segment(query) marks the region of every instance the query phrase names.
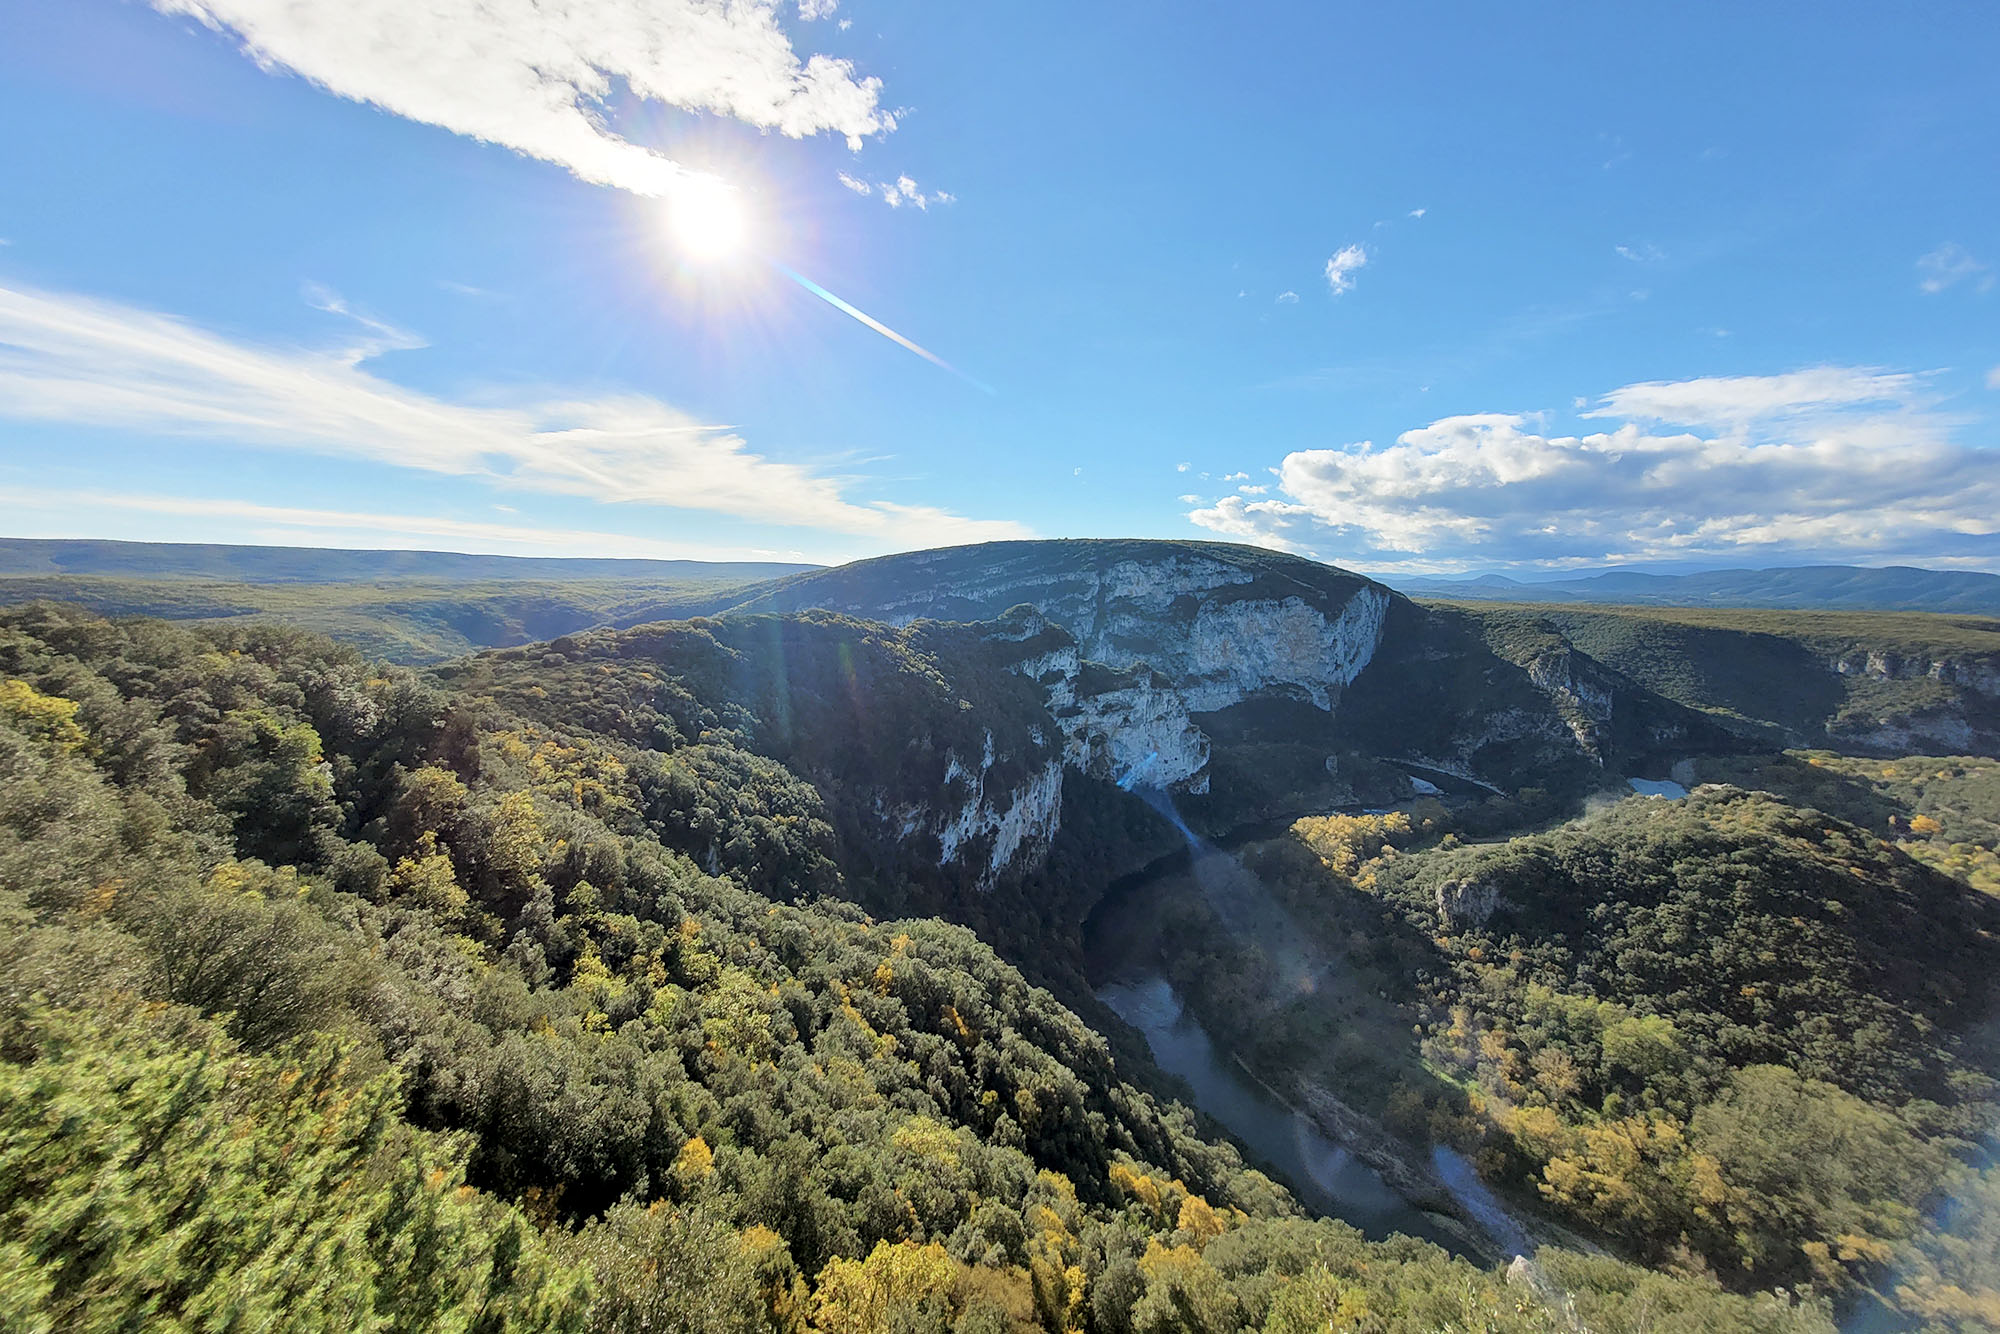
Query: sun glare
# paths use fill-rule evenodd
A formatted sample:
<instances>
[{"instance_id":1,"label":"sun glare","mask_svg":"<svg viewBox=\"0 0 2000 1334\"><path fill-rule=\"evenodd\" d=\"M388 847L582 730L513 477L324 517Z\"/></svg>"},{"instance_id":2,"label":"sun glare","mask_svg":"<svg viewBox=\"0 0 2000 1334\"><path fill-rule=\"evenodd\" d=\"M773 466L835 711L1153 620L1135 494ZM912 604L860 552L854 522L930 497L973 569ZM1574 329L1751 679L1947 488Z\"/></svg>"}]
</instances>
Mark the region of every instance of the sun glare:
<instances>
[{"instance_id":1,"label":"sun glare","mask_svg":"<svg viewBox=\"0 0 2000 1334\"><path fill-rule=\"evenodd\" d=\"M749 240L750 218L739 190L709 177L688 182L669 203L668 223L673 238L688 259L710 264L725 261L743 253Z\"/></svg>"}]
</instances>

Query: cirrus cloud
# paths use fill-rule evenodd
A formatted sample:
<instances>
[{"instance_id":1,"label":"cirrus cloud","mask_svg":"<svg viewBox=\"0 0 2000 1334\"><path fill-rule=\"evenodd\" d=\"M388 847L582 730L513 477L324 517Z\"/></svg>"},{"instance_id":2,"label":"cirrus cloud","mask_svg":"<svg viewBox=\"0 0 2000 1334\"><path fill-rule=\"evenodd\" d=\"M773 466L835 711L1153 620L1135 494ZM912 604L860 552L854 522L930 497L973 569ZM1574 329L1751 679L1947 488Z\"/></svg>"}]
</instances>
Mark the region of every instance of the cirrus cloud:
<instances>
[{"instance_id":1,"label":"cirrus cloud","mask_svg":"<svg viewBox=\"0 0 2000 1334\"><path fill-rule=\"evenodd\" d=\"M1971 282L1979 292L1991 290L1994 281L1988 265L1978 260L1964 247L1956 243L1947 242L1920 257L1916 263L1920 276L1919 289L1930 294L1941 293L1963 282Z\"/></svg>"},{"instance_id":2,"label":"cirrus cloud","mask_svg":"<svg viewBox=\"0 0 2000 1334\"><path fill-rule=\"evenodd\" d=\"M1189 516L1197 525L1236 537L1387 570L1455 570L1478 564L1563 565L1651 560L1931 559L2000 564L2000 451L1964 445L1927 401L1924 377L1872 368L1823 367L1784 375L1725 377L1629 385L1604 395L1583 417L1608 421L1605 430L1580 434L1549 433L1537 415L1489 413L1452 416L1403 433L1390 445L1297 451L1277 469L1281 499L1226 498Z\"/></svg>"}]
</instances>

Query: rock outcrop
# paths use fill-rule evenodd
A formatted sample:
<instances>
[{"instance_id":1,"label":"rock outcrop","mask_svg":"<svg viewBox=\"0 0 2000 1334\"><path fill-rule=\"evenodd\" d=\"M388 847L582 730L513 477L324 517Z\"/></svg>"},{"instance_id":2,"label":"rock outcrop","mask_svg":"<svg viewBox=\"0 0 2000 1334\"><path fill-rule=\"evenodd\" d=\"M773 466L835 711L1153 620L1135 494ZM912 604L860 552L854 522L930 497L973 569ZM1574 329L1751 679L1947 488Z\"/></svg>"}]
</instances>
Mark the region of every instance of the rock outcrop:
<instances>
[{"instance_id":1,"label":"rock outcrop","mask_svg":"<svg viewBox=\"0 0 2000 1334\"><path fill-rule=\"evenodd\" d=\"M1014 787L990 791L996 761L990 731L977 767L969 767L954 753L949 755L942 789L950 800L943 806L922 805L903 808L893 814L906 838L922 831L938 838L940 866L964 860L978 848L977 884L984 889L1011 871L1036 868L1046 854L1060 823L1063 765L1061 759L1049 759Z\"/></svg>"},{"instance_id":2,"label":"rock outcrop","mask_svg":"<svg viewBox=\"0 0 2000 1334\"><path fill-rule=\"evenodd\" d=\"M995 644L1019 646L1024 655L1009 668L1040 685L1049 712L1063 735L1063 762L1092 777L1107 779L1123 787L1160 787L1198 793L1207 791L1210 740L1191 719L1186 701L1170 680L1142 663L1121 671L1084 658L1069 633L1032 607L1016 607L987 632Z\"/></svg>"},{"instance_id":3,"label":"rock outcrop","mask_svg":"<svg viewBox=\"0 0 2000 1334\"><path fill-rule=\"evenodd\" d=\"M1882 753L2000 754L2000 665L1990 657L1951 657L1933 653L1878 650L1852 650L1828 658L1827 669L1850 684L1849 706L1828 722L1827 738L1840 747Z\"/></svg>"},{"instance_id":4,"label":"rock outcrop","mask_svg":"<svg viewBox=\"0 0 2000 1334\"><path fill-rule=\"evenodd\" d=\"M1552 701L1582 751L1601 767L1613 711L1614 685L1600 666L1572 649L1564 648L1537 655L1526 664L1529 680Z\"/></svg>"},{"instance_id":5,"label":"rock outcrop","mask_svg":"<svg viewBox=\"0 0 2000 1334\"><path fill-rule=\"evenodd\" d=\"M1856 650L1834 656L1828 662L1829 670L1842 677L1863 677L1886 681L1933 681L1990 697L2000 697L2000 666L1990 661L1967 660L1916 653Z\"/></svg>"},{"instance_id":6,"label":"rock outcrop","mask_svg":"<svg viewBox=\"0 0 2000 1334\"><path fill-rule=\"evenodd\" d=\"M1484 879L1461 880L1449 879L1437 886L1435 893L1436 904L1442 924L1449 930L1454 931L1483 926L1503 904L1498 885L1492 881Z\"/></svg>"}]
</instances>

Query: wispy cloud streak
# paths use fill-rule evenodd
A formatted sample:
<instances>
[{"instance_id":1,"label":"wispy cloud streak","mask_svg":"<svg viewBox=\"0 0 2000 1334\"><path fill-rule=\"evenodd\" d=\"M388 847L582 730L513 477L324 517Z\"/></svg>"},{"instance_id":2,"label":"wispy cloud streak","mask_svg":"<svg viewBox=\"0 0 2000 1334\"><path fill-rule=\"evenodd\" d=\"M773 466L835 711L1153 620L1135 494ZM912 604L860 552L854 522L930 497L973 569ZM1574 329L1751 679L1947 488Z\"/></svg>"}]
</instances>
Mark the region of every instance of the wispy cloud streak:
<instances>
[{"instance_id":1,"label":"wispy cloud streak","mask_svg":"<svg viewBox=\"0 0 2000 1334\"><path fill-rule=\"evenodd\" d=\"M0 416L114 428L159 438L224 441L272 449L299 450L442 474L476 477L523 490L720 513L748 520L871 537L884 546L928 545L1026 534L1016 522L971 520L936 508L848 498L854 482L755 454L741 436L642 394L547 400L508 406L477 406L411 390L371 373L352 346L326 351L260 346L226 338L162 314L72 294L0 287Z\"/></svg>"}]
</instances>

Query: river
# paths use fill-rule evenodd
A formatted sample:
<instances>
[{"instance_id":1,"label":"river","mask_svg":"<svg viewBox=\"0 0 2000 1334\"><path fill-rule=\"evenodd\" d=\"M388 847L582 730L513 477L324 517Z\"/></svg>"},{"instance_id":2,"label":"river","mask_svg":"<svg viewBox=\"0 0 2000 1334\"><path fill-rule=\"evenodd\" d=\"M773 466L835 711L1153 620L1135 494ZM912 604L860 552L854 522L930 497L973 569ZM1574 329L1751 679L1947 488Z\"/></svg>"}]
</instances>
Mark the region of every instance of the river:
<instances>
[{"instance_id":1,"label":"river","mask_svg":"<svg viewBox=\"0 0 2000 1334\"><path fill-rule=\"evenodd\" d=\"M1198 1107L1225 1127L1286 1184L1303 1205L1315 1214L1343 1219L1377 1241L1398 1232L1422 1237L1463 1253L1464 1247L1428 1215L1405 1201L1375 1171L1332 1140L1304 1115L1287 1107L1216 1050L1209 1036L1187 1012L1167 979L1154 972L1133 981L1107 981L1095 991L1100 1000L1145 1036L1157 1065L1187 1082Z\"/></svg>"},{"instance_id":2,"label":"river","mask_svg":"<svg viewBox=\"0 0 2000 1334\"><path fill-rule=\"evenodd\" d=\"M1263 1166L1273 1170L1312 1213L1346 1220L1376 1240L1401 1231L1467 1254L1465 1242L1396 1192L1376 1171L1325 1134L1308 1116L1287 1106L1215 1045L1163 974L1154 928L1155 906L1167 880L1191 878L1225 930L1260 949L1284 991L1306 996L1317 990L1329 967L1277 897L1235 854L1188 831L1162 793L1140 793L1185 835L1187 851L1113 885L1084 928L1096 997L1144 1036L1157 1065L1188 1083L1196 1105L1233 1134Z\"/></svg>"}]
</instances>

